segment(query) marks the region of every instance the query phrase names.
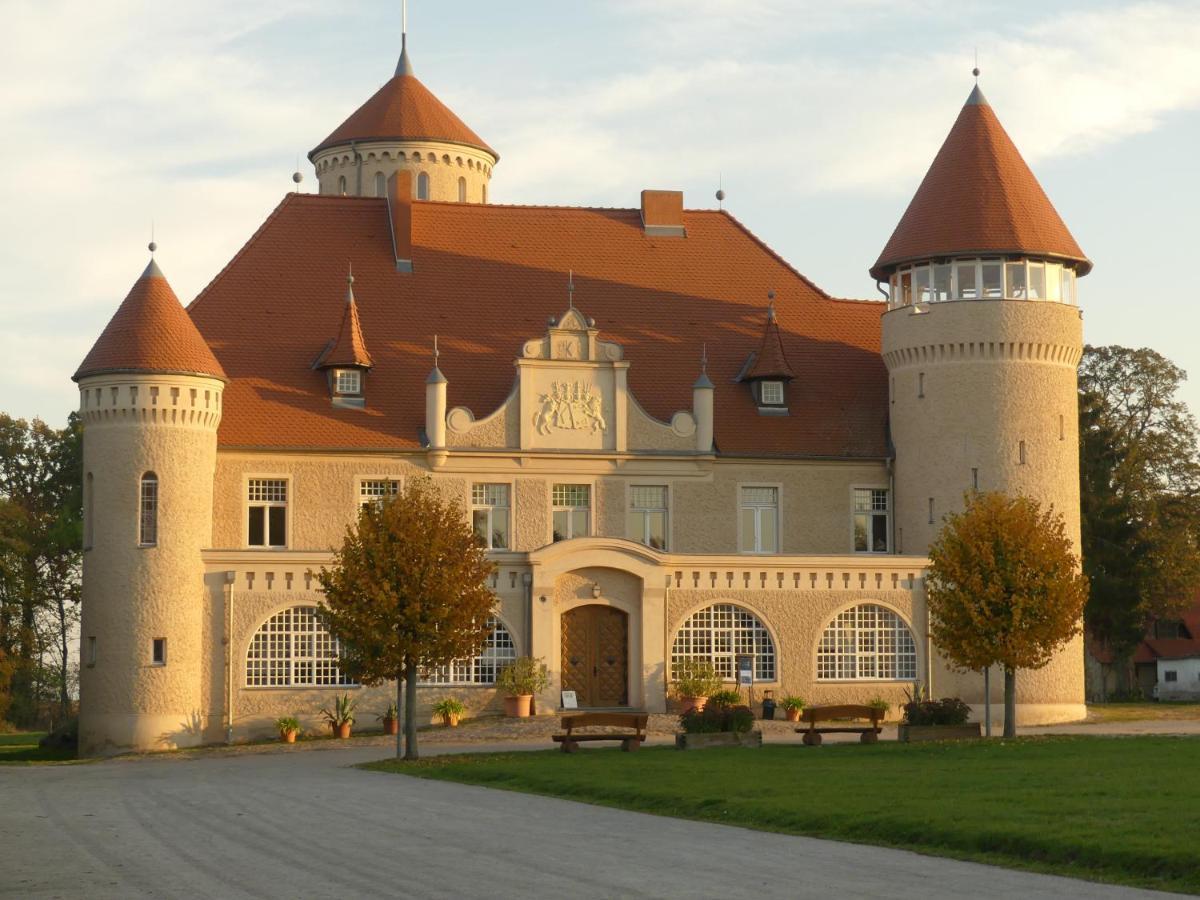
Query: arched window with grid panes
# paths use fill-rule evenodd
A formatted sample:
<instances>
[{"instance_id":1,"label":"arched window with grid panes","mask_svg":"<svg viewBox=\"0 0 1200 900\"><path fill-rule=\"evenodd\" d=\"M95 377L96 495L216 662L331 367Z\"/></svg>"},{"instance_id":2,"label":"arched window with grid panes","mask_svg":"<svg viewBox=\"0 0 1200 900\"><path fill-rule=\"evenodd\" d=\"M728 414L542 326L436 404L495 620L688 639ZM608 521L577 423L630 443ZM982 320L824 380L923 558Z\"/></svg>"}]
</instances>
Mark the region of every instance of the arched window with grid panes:
<instances>
[{"instance_id":1,"label":"arched window with grid panes","mask_svg":"<svg viewBox=\"0 0 1200 900\"><path fill-rule=\"evenodd\" d=\"M500 671L516 659L516 648L511 634L505 625L496 617L490 617L488 623L491 631L480 653L471 659L455 660L451 664L421 673L420 683L444 685L493 685Z\"/></svg>"},{"instance_id":2,"label":"arched window with grid panes","mask_svg":"<svg viewBox=\"0 0 1200 900\"><path fill-rule=\"evenodd\" d=\"M749 611L733 604L721 603L711 605L692 614L677 632L672 651L671 661L673 666L681 660L689 658L710 661L723 681L735 681L738 656L752 656L755 681L772 682L777 681L776 652L772 638L762 621Z\"/></svg>"},{"instance_id":3,"label":"arched window with grid panes","mask_svg":"<svg viewBox=\"0 0 1200 900\"><path fill-rule=\"evenodd\" d=\"M910 628L895 611L876 604L861 604L842 611L831 621L820 638L817 655L817 679L836 681L847 680L870 681L911 681L917 678L917 656L915 642Z\"/></svg>"},{"instance_id":4,"label":"arched window with grid panes","mask_svg":"<svg viewBox=\"0 0 1200 900\"><path fill-rule=\"evenodd\" d=\"M250 687L343 686L357 684L340 669L341 652L339 643L317 616L315 606L295 606L276 613L261 626L252 639L246 658L246 685Z\"/></svg>"}]
</instances>

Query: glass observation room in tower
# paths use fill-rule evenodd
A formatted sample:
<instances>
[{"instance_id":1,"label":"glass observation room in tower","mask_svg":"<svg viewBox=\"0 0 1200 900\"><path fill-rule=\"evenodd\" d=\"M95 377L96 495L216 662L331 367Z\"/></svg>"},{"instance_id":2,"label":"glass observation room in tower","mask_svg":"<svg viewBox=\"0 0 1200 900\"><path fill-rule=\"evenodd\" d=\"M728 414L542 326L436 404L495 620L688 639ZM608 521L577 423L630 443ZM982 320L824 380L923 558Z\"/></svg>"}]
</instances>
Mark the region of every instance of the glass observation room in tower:
<instances>
[{"instance_id":1,"label":"glass observation room in tower","mask_svg":"<svg viewBox=\"0 0 1200 900\"><path fill-rule=\"evenodd\" d=\"M941 261L912 264L899 267L890 277L889 308L956 300L1003 299L1048 301L1072 304L1076 302L1075 284L1076 274L1072 265L1054 261L1035 259L973 258L957 258Z\"/></svg>"}]
</instances>

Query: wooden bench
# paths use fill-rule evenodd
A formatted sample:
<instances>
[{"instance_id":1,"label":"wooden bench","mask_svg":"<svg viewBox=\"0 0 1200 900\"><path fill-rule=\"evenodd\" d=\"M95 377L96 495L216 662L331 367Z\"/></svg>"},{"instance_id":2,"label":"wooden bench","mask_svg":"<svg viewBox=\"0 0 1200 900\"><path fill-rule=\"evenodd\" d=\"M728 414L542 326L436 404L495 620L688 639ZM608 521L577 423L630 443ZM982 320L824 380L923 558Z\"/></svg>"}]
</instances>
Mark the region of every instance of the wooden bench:
<instances>
[{"instance_id":1,"label":"wooden bench","mask_svg":"<svg viewBox=\"0 0 1200 900\"><path fill-rule=\"evenodd\" d=\"M553 742L561 743L563 752L569 753L579 751L579 742L606 741L620 741L622 750L628 752L637 750L645 739L648 713L579 713L562 716L561 723L566 733L552 735ZM590 727L612 727L626 729L620 732L590 732L580 733L577 729Z\"/></svg>"},{"instance_id":2,"label":"wooden bench","mask_svg":"<svg viewBox=\"0 0 1200 900\"><path fill-rule=\"evenodd\" d=\"M884 715L883 711L869 706L851 705L832 705L805 708L802 712L801 722L806 724L808 728L798 727L795 731L803 734L803 744L811 746L821 745L823 733L859 733L861 743L876 743L881 730L881 723ZM870 719L870 725L842 724L835 726L817 728L817 722L836 720L857 720Z\"/></svg>"}]
</instances>

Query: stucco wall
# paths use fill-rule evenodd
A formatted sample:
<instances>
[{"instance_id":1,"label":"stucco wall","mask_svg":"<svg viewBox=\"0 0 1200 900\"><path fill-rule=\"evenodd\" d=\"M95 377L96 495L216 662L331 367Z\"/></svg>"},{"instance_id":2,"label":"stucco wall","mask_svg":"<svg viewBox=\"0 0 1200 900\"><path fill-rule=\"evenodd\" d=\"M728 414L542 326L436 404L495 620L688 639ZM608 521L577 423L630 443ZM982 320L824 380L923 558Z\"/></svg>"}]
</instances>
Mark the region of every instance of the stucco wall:
<instances>
[{"instance_id":1,"label":"stucco wall","mask_svg":"<svg viewBox=\"0 0 1200 900\"><path fill-rule=\"evenodd\" d=\"M356 190L359 165L355 160L349 145L329 148L316 155L314 159L320 194L337 194L338 177L344 175L347 183L346 195L375 196L375 173L381 172L386 180L395 170L406 169L413 173L413 197L416 198L418 173L426 172L430 179L430 200L458 202L458 177L466 178L466 202L477 203L487 202L485 189L496 161L491 155L477 149L458 144L431 141L411 142L380 141L357 143L356 148L361 159L362 191Z\"/></svg>"}]
</instances>

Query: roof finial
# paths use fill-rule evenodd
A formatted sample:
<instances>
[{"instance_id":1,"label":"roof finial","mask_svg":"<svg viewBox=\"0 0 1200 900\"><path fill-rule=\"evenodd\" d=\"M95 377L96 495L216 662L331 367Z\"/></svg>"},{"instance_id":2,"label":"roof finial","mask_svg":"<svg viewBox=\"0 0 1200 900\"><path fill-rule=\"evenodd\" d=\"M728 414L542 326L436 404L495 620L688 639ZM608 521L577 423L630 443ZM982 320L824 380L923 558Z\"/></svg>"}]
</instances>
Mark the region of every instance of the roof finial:
<instances>
[{"instance_id":1,"label":"roof finial","mask_svg":"<svg viewBox=\"0 0 1200 900\"><path fill-rule=\"evenodd\" d=\"M776 322L775 301L775 291L771 288L768 292L768 309L767 313L768 317L768 322Z\"/></svg>"},{"instance_id":2,"label":"roof finial","mask_svg":"<svg viewBox=\"0 0 1200 900\"><path fill-rule=\"evenodd\" d=\"M438 345L438 337L436 333L433 337L433 349L434 365L437 369L440 352Z\"/></svg>"},{"instance_id":3,"label":"roof finial","mask_svg":"<svg viewBox=\"0 0 1200 900\"><path fill-rule=\"evenodd\" d=\"M978 62L978 48L976 45L975 50L975 63L973 68L972 73L975 78L976 86L978 83L978 79L980 74L981 74Z\"/></svg>"},{"instance_id":4,"label":"roof finial","mask_svg":"<svg viewBox=\"0 0 1200 900\"><path fill-rule=\"evenodd\" d=\"M707 366L708 362L707 353L707 345L705 341L702 345L702 351L701 370L703 375L707 375Z\"/></svg>"},{"instance_id":5,"label":"roof finial","mask_svg":"<svg viewBox=\"0 0 1200 900\"><path fill-rule=\"evenodd\" d=\"M300 189L300 185L303 179L303 176L300 170L299 159L299 155L296 156L296 169L292 175L292 179L295 185L295 192L299 193Z\"/></svg>"},{"instance_id":6,"label":"roof finial","mask_svg":"<svg viewBox=\"0 0 1200 900\"><path fill-rule=\"evenodd\" d=\"M413 68L407 53L407 0L402 0L402 51L396 68L395 75L413 75Z\"/></svg>"},{"instance_id":7,"label":"roof finial","mask_svg":"<svg viewBox=\"0 0 1200 900\"><path fill-rule=\"evenodd\" d=\"M725 197L725 193L723 189L723 177L722 173L719 173L719 186L715 195L719 205L719 209L723 209L723 201Z\"/></svg>"},{"instance_id":8,"label":"roof finial","mask_svg":"<svg viewBox=\"0 0 1200 900\"><path fill-rule=\"evenodd\" d=\"M352 271L352 262L348 261L347 289L346 300L346 305L351 307L355 302L352 285L354 281L354 277Z\"/></svg>"},{"instance_id":9,"label":"roof finial","mask_svg":"<svg viewBox=\"0 0 1200 900\"><path fill-rule=\"evenodd\" d=\"M567 286L568 294L569 308L573 310L574 309L573 300L574 289L573 278L573 270L569 270L568 287Z\"/></svg>"},{"instance_id":10,"label":"roof finial","mask_svg":"<svg viewBox=\"0 0 1200 900\"><path fill-rule=\"evenodd\" d=\"M150 251L152 258L157 248L156 242L154 238L154 221L152 217L151 226L151 238L147 248Z\"/></svg>"}]
</instances>

